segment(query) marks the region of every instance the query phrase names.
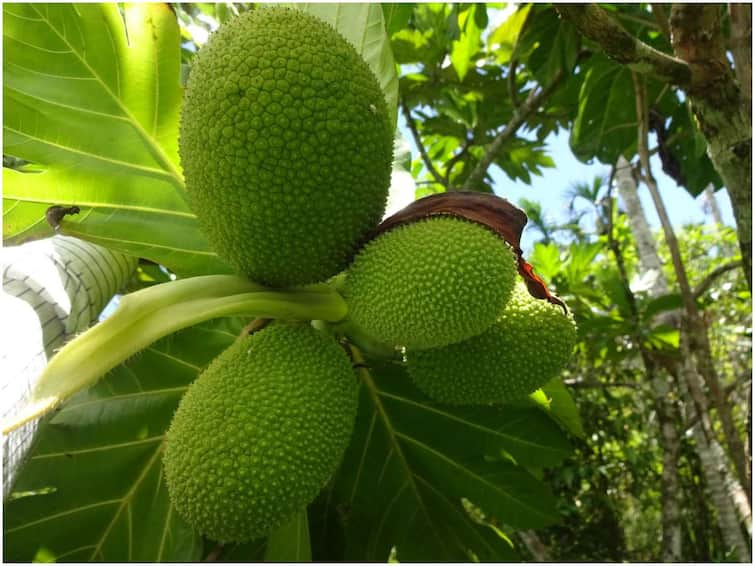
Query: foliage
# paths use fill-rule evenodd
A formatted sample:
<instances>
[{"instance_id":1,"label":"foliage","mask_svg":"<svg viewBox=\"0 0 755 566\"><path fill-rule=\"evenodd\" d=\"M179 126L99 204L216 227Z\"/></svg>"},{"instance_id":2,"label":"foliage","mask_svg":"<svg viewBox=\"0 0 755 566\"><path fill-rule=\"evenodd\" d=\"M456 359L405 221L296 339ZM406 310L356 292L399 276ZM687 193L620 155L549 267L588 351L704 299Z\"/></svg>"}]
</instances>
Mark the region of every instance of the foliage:
<instances>
[{"instance_id":1,"label":"foliage","mask_svg":"<svg viewBox=\"0 0 755 566\"><path fill-rule=\"evenodd\" d=\"M517 560L511 534L515 529L539 527L557 521L556 500L541 479L543 467L557 466L571 451L565 430L579 430L579 418L568 394L553 383L554 402L542 391L517 406L453 409L431 402L412 387L401 366L369 358L360 376L361 399L356 431L340 469L316 504L262 542L222 547L199 536L182 521L167 498L161 462L166 429L183 392L201 370L237 336L244 321L227 318L199 324L168 335L136 353L88 389L89 378L73 382L76 393L43 421L36 442L5 506L5 559L22 561L41 560L151 561L335 559L363 560ZM203 25L248 7L197 5L176 8L178 17L165 5L14 5L5 6L6 135L5 202L4 239L9 245L52 234L43 217L51 204L77 206L81 213L63 218L59 230L147 259L129 285L133 292L150 286L150 296L135 294L124 313L139 313L118 337L132 342L142 326L171 319L156 284L167 279L228 272L201 235L186 203L184 183L175 151L182 78L203 38ZM387 20L376 6L305 6L360 43L356 45L378 76L395 113L397 75L383 25L399 26L402 10L386 8ZM485 22L485 7L454 7L463 36L454 43L455 70L463 77L475 72L471 60ZM198 301L173 293L170 300L188 309ZM126 343L108 357L110 366L130 352ZM141 334L147 342L177 328L160 322L166 332ZM330 545L330 527L343 531L340 545ZM222 294L208 287L206 301L224 300ZM53 379L46 388L66 390L63 382ZM102 351L115 345L103 342Z\"/></svg>"},{"instance_id":2,"label":"foliage","mask_svg":"<svg viewBox=\"0 0 755 566\"><path fill-rule=\"evenodd\" d=\"M524 403L468 409L451 408L430 401L413 387L400 360L384 360L379 346L367 344L359 373L360 401L356 430L340 468L315 502L266 540L223 547L192 532L172 510L162 479L160 456L165 431L181 394L200 371L236 337L246 321L227 317L180 330L145 348L43 419L36 443L4 508L5 560L190 561L341 561L518 561L532 551L515 533L534 528L554 561L657 561L661 555L661 448L652 393L641 364L634 317L607 234L617 243L639 311L639 341L662 360L679 359L679 330L656 319L680 306L676 292L653 300L644 289L630 226L604 179L568 188L571 219L557 224L532 201L521 201L541 239L527 259L574 313L580 336L570 368ZM53 234L44 217L50 205L79 206L81 213L64 218L59 230L143 258L129 293L178 277L231 272L209 247L187 205L176 149L181 90L194 56L212 29L252 5L198 3L170 6L163 4L4 4L4 243L11 245ZM426 155L396 161L393 176L414 177L417 196L459 188L493 192L493 170L527 182L555 163L548 154L548 136L567 131L576 157L613 165L619 156L636 159L637 122L630 72L604 56L549 5L444 4L322 5L299 6L329 21L353 42L379 78L391 110ZM720 275L696 300L706 320L721 381L742 434L749 427L745 382L751 378L751 298L739 269ZM720 184L682 94L650 78L647 85L664 166L690 195ZM692 438L682 435L679 471L685 561L730 560ZM678 230L683 259L694 286L737 255L733 230L692 225ZM670 44L646 4L606 5L631 33L668 54ZM669 282L675 279L663 240L656 235Z\"/></svg>"}]
</instances>

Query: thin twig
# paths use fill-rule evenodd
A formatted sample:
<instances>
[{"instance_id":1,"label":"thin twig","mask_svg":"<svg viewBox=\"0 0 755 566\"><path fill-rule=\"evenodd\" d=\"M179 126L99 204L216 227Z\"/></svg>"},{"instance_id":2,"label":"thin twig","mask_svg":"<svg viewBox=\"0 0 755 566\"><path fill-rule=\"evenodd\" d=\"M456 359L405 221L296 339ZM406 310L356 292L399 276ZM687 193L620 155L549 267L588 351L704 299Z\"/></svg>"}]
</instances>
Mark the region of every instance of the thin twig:
<instances>
[{"instance_id":1,"label":"thin twig","mask_svg":"<svg viewBox=\"0 0 755 566\"><path fill-rule=\"evenodd\" d=\"M487 171L505 144L525 122L528 117L539 107L541 103L553 93L565 77L564 70L560 69L550 84L538 91L532 90L526 101L519 110L515 112L503 131L498 134L490 144L485 154L462 186L462 190L471 191L483 180Z\"/></svg>"},{"instance_id":2,"label":"thin twig","mask_svg":"<svg viewBox=\"0 0 755 566\"><path fill-rule=\"evenodd\" d=\"M640 388L644 385L637 383L624 382L612 383L601 383L599 382L595 383L576 380L564 380L564 385L574 388Z\"/></svg>"},{"instance_id":3,"label":"thin twig","mask_svg":"<svg viewBox=\"0 0 755 566\"><path fill-rule=\"evenodd\" d=\"M448 190L453 190L452 185L450 181L450 175L455 164L466 155L469 149L473 144L474 136L467 138L464 144L458 153L451 158L445 165L445 179Z\"/></svg>"},{"instance_id":4,"label":"thin twig","mask_svg":"<svg viewBox=\"0 0 755 566\"><path fill-rule=\"evenodd\" d=\"M708 289L715 281L720 276L732 270L742 267L742 260L738 260L720 266L712 270L692 291L694 298L697 299L708 290Z\"/></svg>"},{"instance_id":5,"label":"thin twig","mask_svg":"<svg viewBox=\"0 0 755 566\"><path fill-rule=\"evenodd\" d=\"M401 98L400 105L407 124L420 153L422 159L426 167L435 180L445 188L448 190L448 186L441 175L436 169L425 148L417 128L415 120L412 117L408 106L403 98Z\"/></svg>"},{"instance_id":6,"label":"thin twig","mask_svg":"<svg viewBox=\"0 0 755 566\"><path fill-rule=\"evenodd\" d=\"M658 25L658 27L662 34L668 39L671 35L670 26L669 27L668 17L665 13L664 9L662 5L655 3L651 4L652 13Z\"/></svg>"}]
</instances>

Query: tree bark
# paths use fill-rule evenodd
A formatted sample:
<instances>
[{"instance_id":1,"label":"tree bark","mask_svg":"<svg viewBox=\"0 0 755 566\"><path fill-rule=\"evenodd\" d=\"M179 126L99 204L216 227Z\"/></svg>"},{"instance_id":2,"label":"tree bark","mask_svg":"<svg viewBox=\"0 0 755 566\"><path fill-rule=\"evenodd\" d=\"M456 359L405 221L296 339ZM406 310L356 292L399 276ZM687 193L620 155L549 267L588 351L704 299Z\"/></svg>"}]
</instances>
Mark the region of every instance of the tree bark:
<instances>
[{"instance_id":1,"label":"tree bark","mask_svg":"<svg viewBox=\"0 0 755 566\"><path fill-rule=\"evenodd\" d=\"M715 192L712 184L708 184L704 191L704 195L708 209L712 217L714 222L717 226L717 228L724 224L720 208L715 197Z\"/></svg>"},{"instance_id":2,"label":"tree bark","mask_svg":"<svg viewBox=\"0 0 755 566\"><path fill-rule=\"evenodd\" d=\"M631 167L624 157L620 156L617 162L615 177L619 194L623 202L635 241L637 248L641 271L644 276L652 277L649 293L654 297L667 293L668 285L666 278L663 272L662 264L656 250L654 238L646 219L645 213L638 195L635 181L631 173Z\"/></svg>"},{"instance_id":3,"label":"tree bark","mask_svg":"<svg viewBox=\"0 0 755 566\"><path fill-rule=\"evenodd\" d=\"M718 523L727 546L736 550L738 561L747 563L751 562L750 548L741 531L737 514L751 530L751 508L740 486L730 475L723 450L709 430L706 435L706 420L694 425L692 431L709 493L715 509ZM690 384L699 384L701 379L692 362L689 340L684 335L680 342L680 349L683 361L680 370L683 376L679 384L683 392ZM689 404L692 404L690 396L686 395Z\"/></svg>"},{"instance_id":4,"label":"tree bark","mask_svg":"<svg viewBox=\"0 0 755 566\"><path fill-rule=\"evenodd\" d=\"M752 109L752 73L751 69L752 59L752 4L732 3L728 5L731 27L730 47L734 61L735 71L741 90L742 100L746 110L751 117Z\"/></svg>"},{"instance_id":5,"label":"tree bark","mask_svg":"<svg viewBox=\"0 0 755 566\"><path fill-rule=\"evenodd\" d=\"M751 513L747 497L738 482L731 477L722 448L715 439L708 414L708 403L702 389L702 378L695 371L687 337L683 335L682 365L680 372L679 389L688 406L688 417L693 414L699 415L698 424L694 426L695 443L712 500L717 512L717 518L727 544L737 550L740 561L749 561L749 552L741 534L736 517L737 513L750 529ZM637 245L641 269L655 269L661 265L653 237L637 193L636 183L630 173L627 162L621 157L617 165L615 178L630 221L630 225ZM650 289L651 296L659 296L670 292L664 278ZM662 508L662 523L665 529L667 516L673 515L673 511L666 511ZM666 483L666 451L664 445L664 461L663 478ZM664 562L666 553L672 554L672 548L664 548ZM664 545L673 544L671 536ZM664 444L671 439L663 439Z\"/></svg>"},{"instance_id":6,"label":"tree bark","mask_svg":"<svg viewBox=\"0 0 755 566\"><path fill-rule=\"evenodd\" d=\"M682 299L685 316L680 327L680 332L689 336L697 370L703 377L713 399L717 414L722 426L725 441L736 470L738 478L751 503L751 487L749 465L744 445L735 426L730 408L723 394L713 360L706 326L700 314L683 264L677 239L650 167L648 145L648 107L644 79L635 73L631 75L635 86L636 106L638 121L638 151L647 186L659 217Z\"/></svg>"},{"instance_id":7,"label":"tree bark","mask_svg":"<svg viewBox=\"0 0 755 566\"><path fill-rule=\"evenodd\" d=\"M681 498L679 491L678 464L680 448L680 439L675 424L679 421L672 394L673 389L667 375L655 368L655 364L643 359L648 375L651 379L654 403L658 420L663 460L661 483L661 518L662 530L661 553L663 562L678 562L682 560L682 539L679 502ZM657 254L652 233L647 223L631 172L630 164L621 156L616 164L615 180L627 214L637 247L641 273L653 278L650 288L651 296L657 296L664 294L667 287L660 260Z\"/></svg>"},{"instance_id":8,"label":"tree bark","mask_svg":"<svg viewBox=\"0 0 755 566\"><path fill-rule=\"evenodd\" d=\"M708 154L721 177L731 198L746 280L751 291L752 247L752 193L751 119L739 87L728 62L721 31L720 6L705 4L672 4L669 21L675 58L650 47L631 35L603 9L593 4L572 5L562 4L555 7L561 15L571 20L582 34L599 44L607 55L636 72L653 75L684 90L699 127L708 145Z\"/></svg>"},{"instance_id":9,"label":"tree bark","mask_svg":"<svg viewBox=\"0 0 755 566\"><path fill-rule=\"evenodd\" d=\"M720 21L720 4L672 4L669 21L672 33L672 44L676 56L689 64L693 80L687 90L692 111L707 142L709 156L724 181L732 202L747 281L751 290L752 242L752 145L751 118L727 59Z\"/></svg>"}]
</instances>

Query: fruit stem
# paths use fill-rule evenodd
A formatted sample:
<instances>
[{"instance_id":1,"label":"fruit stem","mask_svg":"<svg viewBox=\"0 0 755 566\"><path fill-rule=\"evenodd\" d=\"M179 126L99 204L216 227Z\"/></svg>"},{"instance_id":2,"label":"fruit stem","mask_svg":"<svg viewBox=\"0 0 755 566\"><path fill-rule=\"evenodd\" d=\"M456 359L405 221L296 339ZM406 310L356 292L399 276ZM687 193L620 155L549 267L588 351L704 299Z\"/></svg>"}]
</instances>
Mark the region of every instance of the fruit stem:
<instances>
[{"instance_id":1,"label":"fruit stem","mask_svg":"<svg viewBox=\"0 0 755 566\"><path fill-rule=\"evenodd\" d=\"M50 361L32 390L28 403L15 415L3 423L3 434L7 433L51 410L76 392L93 384L107 372L160 338L187 327L215 318L229 316L253 316L267 318L302 320L318 319L335 322L344 318L347 312L346 304L339 294L325 284L282 290L272 290L239 277L223 275L211 275L175 281L140 290L124 297L112 315L66 344Z\"/></svg>"}]
</instances>

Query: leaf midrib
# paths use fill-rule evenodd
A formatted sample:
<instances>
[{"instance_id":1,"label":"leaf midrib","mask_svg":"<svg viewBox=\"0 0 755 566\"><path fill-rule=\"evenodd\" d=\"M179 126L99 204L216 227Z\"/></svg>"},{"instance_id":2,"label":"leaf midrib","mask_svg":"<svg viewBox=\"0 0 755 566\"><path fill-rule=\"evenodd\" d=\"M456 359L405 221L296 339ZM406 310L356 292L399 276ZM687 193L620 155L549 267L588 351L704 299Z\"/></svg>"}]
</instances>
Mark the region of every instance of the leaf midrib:
<instances>
[{"instance_id":1,"label":"leaf midrib","mask_svg":"<svg viewBox=\"0 0 755 566\"><path fill-rule=\"evenodd\" d=\"M398 433L394 429L390 420L380 399L380 393L376 385L371 376L366 372L362 372L362 377L364 382L373 401L373 405L380 416L390 441L402 467L408 483L429 526L434 536L438 541L441 547L445 547L445 542L443 538L437 530L430 514L424 503L424 500L414 480L414 474L403 452L400 444L397 438Z\"/></svg>"},{"instance_id":2,"label":"leaf midrib","mask_svg":"<svg viewBox=\"0 0 755 566\"><path fill-rule=\"evenodd\" d=\"M428 452L435 457L444 461L449 465L453 467L483 484L489 489L527 509L548 522L552 522L552 518L547 515L540 512L538 508L530 506L518 498L503 490L497 485L484 477L467 468L440 452L420 441L402 433L395 433L407 442L415 445Z\"/></svg>"},{"instance_id":3,"label":"leaf midrib","mask_svg":"<svg viewBox=\"0 0 755 566\"><path fill-rule=\"evenodd\" d=\"M554 452L564 452L555 448L510 435L500 430L485 427L434 407L422 404L404 397L382 391L378 394L382 396L393 399L399 402L411 405L423 410L441 415L443 417L461 423L470 428L482 431L488 434L500 437L518 444L542 450L546 450Z\"/></svg>"}]
</instances>

